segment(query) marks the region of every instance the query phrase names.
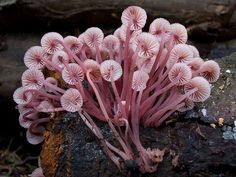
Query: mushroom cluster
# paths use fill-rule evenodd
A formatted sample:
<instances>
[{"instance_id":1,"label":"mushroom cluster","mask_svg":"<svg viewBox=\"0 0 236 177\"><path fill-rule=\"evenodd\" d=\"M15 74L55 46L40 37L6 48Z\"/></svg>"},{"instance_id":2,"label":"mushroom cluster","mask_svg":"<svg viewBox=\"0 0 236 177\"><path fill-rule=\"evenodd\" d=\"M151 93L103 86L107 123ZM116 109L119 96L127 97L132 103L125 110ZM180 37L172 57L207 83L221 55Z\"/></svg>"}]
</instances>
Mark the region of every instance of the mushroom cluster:
<instances>
[{"instance_id":1,"label":"mushroom cluster","mask_svg":"<svg viewBox=\"0 0 236 177\"><path fill-rule=\"evenodd\" d=\"M19 121L21 126L27 129L26 138L32 144L38 144L42 142L46 123L55 117L56 113L65 111L70 112L77 112L79 116L101 142L104 151L121 170L123 162L132 160L137 163L141 172L154 172L162 159L164 152L158 149L145 148L142 144L139 137L139 124L157 127L173 113L177 111L183 112L192 109L195 102L203 102L209 98L211 90L210 83L216 82L219 77L220 71L219 65L214 61L210 60L206 61L200 58L198 50L194 46L186 44L188 36L186 28L178 23L170 24L165 18L157 18L150 25L148 33L141 30L145 25L147 17L145 10L137 6L131 6L124 10L121 17L122 25L111 35L105 36L101 29L94 27L88 29L78 37L72 36L63 37L55 32L49 32L42 37L40 46L35 46L28 49L24 57L24 63L28 68L22 75L22 86L15 91L13 97L20 114ZM94 118L107 123L120 146L115 146L105 139L100 129L96 124Z\"/></svg>"}]
</instances>

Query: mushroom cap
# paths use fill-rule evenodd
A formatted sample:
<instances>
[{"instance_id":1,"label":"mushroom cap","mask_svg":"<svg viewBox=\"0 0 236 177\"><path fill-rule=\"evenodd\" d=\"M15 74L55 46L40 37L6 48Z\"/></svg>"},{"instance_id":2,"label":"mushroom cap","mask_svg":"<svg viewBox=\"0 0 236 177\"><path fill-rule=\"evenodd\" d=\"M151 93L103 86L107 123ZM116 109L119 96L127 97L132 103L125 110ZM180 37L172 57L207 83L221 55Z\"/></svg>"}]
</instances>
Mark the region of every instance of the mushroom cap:
<instances>
[{"instance_id":1,"label":"mushroom cap","mask_svg":"<svg viewBox=\"0 0 236 177\"><path fill-rule=\"evenodd\" d=\"M84 74L82 69L78 64L74 63L70 63L69 65L68 63L68 67L65 67L62 72L62 77L65 82L71 85L76 85L74 84L84 80Z\"/></svg>"},{"instance_id":2,"label":"mushroom cap","mask_svg":"<svg viewBox=\"0 0 236 177\"><path fill-rule=\"evenodd\" d=\"M189 96L188 98L193 101L196 102L203 102L207 99L209 98L211 91L210 85L208 81L204 78L199 76L192 78L186 85L185 83L184 90L185 94L193 89L197 88L197 91L196 91L190 95Z\"/></svg>"},{"instance_id":3,"label":"mushroom cap","mask_svg":"<svg viewBox=\"0 0 236 177\"><path fill-rule=\"evenodd\" d=\"M155 61L156 57L154 56L152 57L147 59L141 58L140 57L136 59L136 64L139 70L145 71L146 73L150 73L151 70Z\"/></svg>"},{"instance_id":4,"label":"mushroom cap","mask_svg":"<svg viewBox=\"0 0 236 177\"><path fill-rule=\"evenodd\" d=\"M26 92L25 94L26 89L24 87L20 87L16 89L13 94L13 99L17 104L21 105L25 105L29 103L33 98L33 96L32 92Z\"/></svg>"},{"instance_id":5,"label":"mushroom cap","mask_svg":"<svg viewBox=\"0 0 236 177\"><path fill-rule=\"evenodd\" d=\"M199 57L194 57L196 58L191 59L187 64L191 69L195 71L199 69L204 62L204 60Z\"/></svg>"},{"instance_id":6,"label":"mushroom cap","mask_svg":"<svg viewBox=\"0 0 236 177\"><path fill-rule=\"evenodd\" d=\"M133 31L135 30L139 30L141 29L145 26L147 18L147 15L145 10L140 7L136 6L129 6L129 7L125 9L122 13L121 20L123 25L128 25L130 21L131 23L130 29Z\"/></svg>"},{"instance_id":7,"label":"mushroom cap","mask_svg":"<svg viewBox=\"0 0 236 177\"><path fill-rule=\"evenodd\" d=\"M106 49L110 50L108 49L116 50L120 47L120 43L118 37L117 37L113 35L109 35L105 37L103 41L103 45Z\"/></svg>"},{"instance_id":8,"label":"mushroom cap","mask_svg":"<svg viewBox=\"0 0 236 177\"><path fill-rule=\"evenodd\" d=\"M177 110L180 112L184 112L190 110L192 110L194 107L194 102L191 100L187 98L183 101L185 104L185 105Z\"/></svg>"},{"instance_id":9,"label":"mushroom cap","mask_svg":"<svg viewBox=\"0 0 236 177\"><path fill-rule=\"evenodd\" d=\"M154 20L150 25L149 29L149 33L150 33L157 37L159 41L162 39L164 39L164 41L167 41L168 37L169 39L171 27L169 21L165 20L167 19L162 18L158 18Z\"/></svg>"},{"instance_id":10,"label":"mushroom cap","mask_svg":"<svg viewBox=\"0 0 236 177\"><path fill-rule=\"evenodd\" d=\"M159 50L159 46L160 48L158 41L155 36L149 33L144 32L139 35L138 35L134 41L132 46L134 51L135 51L138 46L140 46L140 48L138 52L139 57L145 58L149 58L157 54Z\"/></svg>"},{"instance_id":11,"label":"mushroom cap","mask_svg":"<svg viewBox=\"0 0 236 177\"><path fill-rule=\"evenodd\" d=\"M54 64L59 66L60 68L64 68L66 63L67 65L69 62L69 57L68 55L65 51L59 50L55 52L52 57L52 63L54 63Z\"/></svg>"},{"instance_id":12,"label":"mushroom cap","mask_svg":"<svg viewBox=\"0 0 236 177\"><path fill-rule=\"evenodd\" d=\"M120 30L116 33L120 36L117 36L120 40L124 42L126 41L127 30L127 26L125 25L123 25L119 28L117 29ZM130 39L129 43L133 43L136 37L142 33L142 32L141 28L140 30L131 31L130 38ZM115 34L114 35L116 36Z\"/></svg>"},{"instance_id":13,"label":"mushroom cap","mask_svg":"<svg viewBox=\"0 0 236 177\"><path fill-rule=\"evenodd\" d=\"M175 44L186 43L188 38L187 32L186 28L182 25L178 23L173 23L175 24L171 24L171 32L173 36L174 45Z\"/></svg>"},{"instance_id":14,"label":"mushroom cap","mask_svg":"<svg viewBox=\"0 0 236 177\"><path fill-rule=\"evenodd\" d=\"M81 42L82 46L85 45L87 45L84 38L84 33L81 33L78 38L79 41Z\"/></svg>"},{"instance_id":15,"label":"mushroom cap","mask_svg":"<svg viewBox=\"0 0 236 177\"><path fill-rule=\"evenodd\" d=\"M220 68L218 64L217 62L216 64L216 62L212 60L207 60L209 61L205 61L201 66L199 70L199 75L203 77L211 83L216 82L218 80L220 73Z\"/></svg>"},{"instance_id":16,"label":"mushroom cap","mask_svg":"<svg viewBox=\"0 0 236 177\"><path fill-rule=\"evenodd\" d=\"M137 91L141 91L145 89L146 87L147 82L149 78L149 75L145 72L141 70L138 70L133 73L132 88L133 89Z\"/></svg>"},{"instance_id":17,"label":"mushroom cap","mask_svg":"<svg viewBox=\"0 0 236 177\"><path fill-rule=\"evenodd\" d=\"M42 168L41 167L36 169L35 169L30 176L33 177L45 177L43 174Z\"/></svg>"},{"instance_id":18,"label":"mushroom cap","mask_svg":"<svg viewBox=\"0 0 236 177\"><path fill-rule=\"evenodd\" d=\"M77 89L70 88L62 95L60 100L62 108L69 112L75 112L81 110L81 108L83 104L83 99L80 93Z\"/></svg>"},{"instance_id":19,"label":"mushroom cap","mask_svg":"<svg viewBox=\"0 0 236 177\"><path fill-rule=\"evenodd\" d=\"M196 58L198 57L199 59L200 55L198 50L195 46L191 45L188 45L193 54L193 57Z\"/></svg>"},{"instance_id":20,"label":"mushroom cap","mask_svg":"<svg viewBox=\"0 0 236 177\"><path fill-rule=\"evenodd\" d=\"M168 74L168 76L171 82L175 84L176 85L183 85L189 82L192 77L192 73L190 67L189 68L186 64L182 63L176 63L171 69Z\"/></svg>"},{"instance_id":21,"label":"mushroom cap","mask_svg":"<svg viewBox=\"0 0 236 177\"><path fill-rule=\"evenodd\" d=\"M43 61L45 53L42 47L38 46L34 46L30 48L26 51L26 52L24 56L24 62L26 66L30 69L40 69L44 67L45 66L45 62Z\"/></svg>"},{"instance_id":22,"label":"mushroom cap","mask_svg":"<svg viewBox=\"0 0 236 177\"><path fill-rule=\"evenodd\" d=\"M167 62L167 67L168 67L173 63L187 63L193 58L193 54L191 50L189 49L188 45L184 44L178 44L174 46L170 53L170 56Z\"/></svg>"},{"instance_id":23,"label":"mushroom cap","mask_svg":"<svg viewBox=\"0 0 236 177\"><path fill-rule=\"evenodd\" d=\"M43 73L39 70L28 69L23 73L21 78L23 87L25 87L27 89L33 89L38 90L42 88L43 87L43 83L41 81L45 79Z\"/></svg>"},{"instance_id":24,"label":"mushroom cap","mask_svg":"<svg viewBox=\"0 0 236 177\"><path fill-rule=\"evenodd\" d=\"M58 81L53 77L48 77L44 80L47 82L55 86L58 86ZM45 85L45 90L48 92L52 92L55 91L50 88L46 86Z\"/></svg>"},{"instance_id":25,"label":"mushroom cap","mask_svg":"<svg viewBox=\"0 0 236 177\"><path fill-rule=\"evenodd\" d=\"M28 109L23 111L22 113L21 111L19 118L19 122L20 126L27 129L27 127L28 129L33 122L35 118L36 120L38 117L38 113L36 112L34 112L29 114L28 113L34 110L32 108L28 108ZM28 114L27 117L28 118L24 118L25 114Z\"/></svg>"},{"instance_id":26,"label":"mushroom cap","mask_svg":"<svg viewBox=\"0 0 236 177\"><path fill-rule=\"evenodd\" d=\"M45 130L45 129L44 127L39 125L40 126L33 127L34 130L40 133L34 134L29 131L29 129L27 130L26 135L27 141L31 144L36 145L41 143L42 141L43 143L44 138L43 134Z\"/></svg>"},{"instance_id":27,"label":"mushroom cap","mask_svg":"<svg viewBox=\"0 0 236 177\"><path fill-rule=\"evenodd\" d=\"M56 40L63 41L63 37L58 33L54 32L48 32L50 33L46 33L41 39L41 45L45 51L49 54L53 54L58 50L62 50L63 48L64 47L54 40Z\"/></svg>"},{"instance_id":28,"label":"mushroom cap","mask_svg":"<svg viewBox=\"0 0 236 177\"><path fill-rule=\"evenodd\" d=\"M89 71L90 71L90 75L91 79L95 82L99 81L101 77L100 67L99 63L91 59L86 59L88 60L85 60L83 64L84 64L84 65L88 72Z\"/></svg>"},{"instance_id":29,"label":"mushroom cap","mask_svg":"<svg viewBox=\"0 0 236 177\"><path fill-rule=\"evenodd\" d=\"M106 60L101 63L100 67L100 71L102 76L104 80L111 82L112 80L115 81L119 79L122 75L123 71L122 73L122 68L120 64L119 63L115 61L110 59L111 60Z\"/></svg>"},{"instance_id":30,"label":"mushroom cap","mask_svg":"<svg viewBox=\"0 0 236 177\"><path fill-rule=\"evenodd\" d=\"M88 46L93 48L96 45L100 46L101 45L103 41L104 35L101 29L100 29L96 27L90 27L92 28L88 28L83 34L83 38L85 42Z\"/></svg>"},{"instance_id":31,"label":"mushroom cap","mask_svg":"<svg viewBox=\"0 0 236 177\"><path fill-rule=\"evenodd\" d=\"M64 38L64 42L66 46L67 45L70 50L75 54L79 53L79 52L82 47L82 42L76 37L72 36L68 36Z\"/></svg>"},{"instance_id":32,"label":"mushroom cap","mask_svg":"<svg viewBox=\"0 0 236 177\"><path fill-rule=\"evenodd\" d=\"M53 105L50 101L46 100L42 100L44 101L41 101L39 105L37 106L37 110L40 112L44 112L44 110L51 109L55 108L54 107Z\"/></svg>"}]
</instances>

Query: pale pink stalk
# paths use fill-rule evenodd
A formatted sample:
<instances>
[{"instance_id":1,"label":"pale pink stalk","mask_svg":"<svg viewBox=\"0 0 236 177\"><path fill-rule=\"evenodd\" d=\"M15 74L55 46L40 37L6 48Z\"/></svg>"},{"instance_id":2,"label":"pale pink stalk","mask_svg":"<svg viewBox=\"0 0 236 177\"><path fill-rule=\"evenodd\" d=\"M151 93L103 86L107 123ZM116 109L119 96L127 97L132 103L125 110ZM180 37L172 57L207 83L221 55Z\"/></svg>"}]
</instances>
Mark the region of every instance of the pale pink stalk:
<instances>
[{"instance_id":1,"label":"pale pink stalk","mask_svg":"<svg viewBox=\"0 0 236 177\"><path fill-rule=\"evenodd\" d=\"M154 123L154 126L157 127L161 125L166 119L170 117L170 115L171 115L180 108L184 106L185 104L186 103L181 103L177 105L176 108L173 109L168 112L164 115L157 121Z\"/></svg>"},{"instance_id":2,"label":"pale pink stalk","mask_svg":"<svg viewBox=\"0 0 236 177\"><path fill-rule=\"evenodd\" d=\"M154 114L149 118L148 118L144 124L147 126L151 124L153 122L159 121L158 120L166 111L174 109L176 106L177 105L192 94L198 90L198 88L195 88L193 89L181 96L169 105L160 110Z\"/></svg>"},{"instance_id":3,"label":"pale pink stalk","mask_svg":"<svg viewBox=\"0 0 236 177\"><path fill-rule=\"evenodd\" d=\"M119 142L124 150L127 154L129 156L131 156L131 153L129 149L127 149L127 147L122 139L118 133L110 119L106 110L103 102L97 89L96 88L96 87L91 79L89 75L90 75L91 70L89 70L86 72L86 76L88 80L88 81L92 87L96 96L101 109L106 119L106 120L111 128L116 138Z\"/></svg>"}]
</instances>

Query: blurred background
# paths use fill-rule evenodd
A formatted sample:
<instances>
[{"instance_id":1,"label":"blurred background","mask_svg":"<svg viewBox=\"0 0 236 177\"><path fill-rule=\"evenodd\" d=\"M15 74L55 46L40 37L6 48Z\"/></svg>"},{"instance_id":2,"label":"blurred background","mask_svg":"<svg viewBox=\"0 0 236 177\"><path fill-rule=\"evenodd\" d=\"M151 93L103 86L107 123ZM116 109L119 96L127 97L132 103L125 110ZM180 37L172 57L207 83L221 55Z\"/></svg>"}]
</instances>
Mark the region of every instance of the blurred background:
<instances>
[{"instance_id":1,"label":"blurred background","mask_svg":"<svg viewBox=\"0 0 236 177\"><path fill-rule=\"evenodd\" d=\"M18 118L19 114L15 108L15 104L12 99L12 95L15 89L21 85L20 80L21 74L26 68L23 62L23 57L25 52L29 47L40 44L40 40L43 34L50 31L55 31L64 35L73 35L77 36L88 27L96 26L102 29L106 35L115 32L113 31L121 25L120 19L121 13L128 5L139 5L147 11L148 19L145 30L148 30L149 25L156 17L163 17L172 22L182 23L187 27L189 35L189 42L195 45L199 50L202 58L220 58L228 55L236 51L236 0L200 0L196 1L188 0L171 0L167 1L159 0L140 0L136 1L132 0L54 0L0 0L0 107L1 111L0 120L0 177L11 176L15 177L29 174L37 166L38 162L37 158L40 152L40 146L34 146L27 143L25 136L25 130L18 125Z\"/></svg>"}]
</instances>

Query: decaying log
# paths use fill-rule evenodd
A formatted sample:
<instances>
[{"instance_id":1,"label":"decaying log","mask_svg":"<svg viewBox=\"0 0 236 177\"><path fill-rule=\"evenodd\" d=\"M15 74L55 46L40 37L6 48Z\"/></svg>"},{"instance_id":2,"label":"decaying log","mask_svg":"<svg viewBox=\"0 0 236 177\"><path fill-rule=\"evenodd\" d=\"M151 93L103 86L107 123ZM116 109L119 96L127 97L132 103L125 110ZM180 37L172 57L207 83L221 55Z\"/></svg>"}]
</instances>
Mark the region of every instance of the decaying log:
<instances>
[{"instance_id":1,"label":"decaying log","mask_svg":"<svg viewBox=\"0 0 236 177\"><path fill-rule=\"evenodd\" d=\"M157 147L161 149L167 148L167 152L162 163L160 164L156 173L143 175L138 174L132 169L133 176L158 177L168 176L179 177L218 177L223 176L232 177L236 177L235 167L236 169L236 139L227 140L222 138L223 134L223 129L216 124L216 128L211 127L209 123L217 122L217 118L224 117L225 124L232 125L236 117L235 103L236 77L236 53L228 57L218 60L222 69L222 73L220 79L214 86L212 96L203 106L197 107L192 111L184 115L179 115L179 119L173 123L175 119L171 119L170 124L155 129L151 128L141 128L141 140L145 147ZM69 114L59 116L48 125L45 135L45 142L41 154L41 162L46 177L98 177L125 177L128 171L121 173L112 163L103 153L99 145L99 142L87 128L77 115L69 113ZM106 136L110 133L106 125L101 123L100 126L103 132ZM110 141L112 141L111 136L108 136ZM205 109L205 113L201 109Z\"/></svg>"},{"instance_id":2,"label":"decaying log","mask_svg":"<svg viewBox=\"0 0 236 177\"><path fill-rule=\"evenodd\" d=\"M62 30L62 28L75 27L85 28L86 27L100 24L100 26L111 26L120 24L120 14L123 9L130 5L138 5L142 7L147 11L149 18L149 24L152 19L160 16L168 19L172 22L179 22L189 26L189 30L195 35L195 32L204 34L207 33L213 36L231 36L236 34L236 0L200 0L196 1L188 0L170 0L166 1L160 0L146 0L142 1L130 0L122 1L124 0L66 0L68 1L60 0L36 0L38 1L30 0L5 0L0 2L0 28L7 29L15 30L11 27L17 27L17 29L23 29L28 30L33 28L36 29L43 26L50 26L55 27L52 29Z\"/></svg>"}]
</instances>

